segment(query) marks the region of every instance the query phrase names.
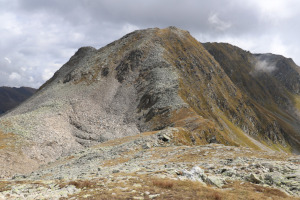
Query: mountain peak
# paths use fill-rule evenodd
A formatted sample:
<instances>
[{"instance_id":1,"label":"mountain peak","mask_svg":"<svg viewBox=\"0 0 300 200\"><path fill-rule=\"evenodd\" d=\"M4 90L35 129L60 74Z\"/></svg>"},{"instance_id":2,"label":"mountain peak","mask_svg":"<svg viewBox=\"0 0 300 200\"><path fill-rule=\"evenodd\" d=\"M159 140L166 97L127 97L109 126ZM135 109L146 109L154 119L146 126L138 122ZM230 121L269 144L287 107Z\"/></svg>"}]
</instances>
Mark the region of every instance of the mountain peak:
<instances>
[{"instance_id":1,"label":"mountain peak","mask_svg":"<svg viewBox=\"0 0 300 200\"><path fill-rule=\"evenodd\" d=\"M192 37L188 32L175 27L169 27L164 29L155 28L135 31L97 50L92 47L84 47L79 49L30 100L13 111L0 119L0 126L3 133L12 133L16 136L17 144L29 144L17 147L28 161L28 165L38 166L68 154L106 141L135 135L145 132L153 132L171 130L176 145L201 145L215 143L229 145L250 147L259 150L266 150L275 149L289 152L298 150L300 142L299 135L299 115L295 111L300 101L298 96L297 89L300 75L289 62L275 61L278 74L263 72L258 75L253 75L256 64L252 62L257 56L233 46L213 43L202 44ZM280 75L283 63L288 73L293 74L293 79L284 81ZM23 164L8 172L23 171ZM12 156L10 163L18 158Z\"/></svg>"}]
</instances>

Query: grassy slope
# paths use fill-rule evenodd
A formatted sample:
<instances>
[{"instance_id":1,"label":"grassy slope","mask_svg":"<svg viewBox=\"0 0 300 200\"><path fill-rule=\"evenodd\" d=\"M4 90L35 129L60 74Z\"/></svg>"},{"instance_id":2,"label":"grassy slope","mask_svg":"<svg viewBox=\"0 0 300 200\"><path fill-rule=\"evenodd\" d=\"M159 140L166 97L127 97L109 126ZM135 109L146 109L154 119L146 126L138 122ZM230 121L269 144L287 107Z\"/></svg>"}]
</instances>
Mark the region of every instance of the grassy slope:
<instances>
[{"instance_id":1,"label":"grassy slope","mask_svg":"<svg viewBox=\"0 0 300 200\"><path fill-rule=\"evenodd\" d=\"M298 144L292 144L291 140L298 139L299 141L299 135L297 129L300 125L299 120L289 110L294 110L297 105L297 96L286 81L277 74L285 74L286 71L290 71L294 69L294 66L286 65L291 62L282 62L287 59L281 56L267 55L268 61L277 63L275 72L266 73L264 72L256 72L254 64L256 57L250 53L229 44L209 43L204 44L207 49L220 64L232 81L250 100L252 109L257 117L257 119L260 123L260 137L264 138L265 142L275 149L290 150L289 146L285 142L291 143L295 148ZM285 63L285 65L281 67L280 62ZM294 74L298 74L298 70L294 70Z\"/></svg>"}]
</instances>

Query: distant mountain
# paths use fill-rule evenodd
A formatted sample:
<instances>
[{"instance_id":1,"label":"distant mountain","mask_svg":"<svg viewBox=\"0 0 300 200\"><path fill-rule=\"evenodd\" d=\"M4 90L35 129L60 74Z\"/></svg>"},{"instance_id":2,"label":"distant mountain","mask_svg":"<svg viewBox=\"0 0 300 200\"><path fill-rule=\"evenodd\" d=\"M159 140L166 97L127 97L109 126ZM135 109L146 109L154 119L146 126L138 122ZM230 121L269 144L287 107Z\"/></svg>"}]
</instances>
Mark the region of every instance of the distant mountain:
<instances>
[{"instance_id":1,"label":"distant mountain","mask_svg":"<svg viewBox=\"0 0 300 200\"><path fill-rule=\"evenodd\" d=\"M236 146L250 147L257 150L275 150L287 152L300 152L300 69L292 60L279 55L267 54L252 54L230 44L214 43L201 44L186 31L173 27L163 29L158 28L135 31L98 50L92 47L82 47L35 94L32 98L0 118L0 137L6 138L0 149L0 174L11 175L9 174L30 172L40 166L69 154L106 141L147 132L164 131L172 127L170 134L177 145L203 145L213 143ZM165 141L170 139L162 135Z\"/></svg>"},{"instance_id":2,"label":"distant mountain","mask_svg":"<svg viewBox=\"0 0 300 200\"><path fill-rule=\"evenodd\" d=\"M36 91L36 89L27 87L22 87L18 88L14 87L0 87L0 114L2 114L9 110L13 109L14 108L27 99L33 95Z\"/></svg>"}]
</instances>

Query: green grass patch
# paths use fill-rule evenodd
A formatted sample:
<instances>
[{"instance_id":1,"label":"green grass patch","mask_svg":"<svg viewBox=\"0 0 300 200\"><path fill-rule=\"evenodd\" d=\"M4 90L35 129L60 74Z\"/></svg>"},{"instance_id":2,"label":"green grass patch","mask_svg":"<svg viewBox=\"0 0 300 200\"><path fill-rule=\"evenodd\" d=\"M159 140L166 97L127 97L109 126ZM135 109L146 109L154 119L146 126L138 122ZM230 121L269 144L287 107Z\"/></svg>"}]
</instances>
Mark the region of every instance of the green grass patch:
<instances>
[{"instance_id":1,"label":"green grass patch","mask_svg":"<svg viewBox=\"0 0 300 200\"><path fill-rule=\"evenodd\" d=\"M235 125L230 121L225 116L220 114L220 116L222 119L226 124L230 130L228 130L232 132L230 133L233 133L235 138L233 140L240 144L242 146L246 146L256 150L262 150L250 140L240 128Z\"/></svg>"}]
</instances>

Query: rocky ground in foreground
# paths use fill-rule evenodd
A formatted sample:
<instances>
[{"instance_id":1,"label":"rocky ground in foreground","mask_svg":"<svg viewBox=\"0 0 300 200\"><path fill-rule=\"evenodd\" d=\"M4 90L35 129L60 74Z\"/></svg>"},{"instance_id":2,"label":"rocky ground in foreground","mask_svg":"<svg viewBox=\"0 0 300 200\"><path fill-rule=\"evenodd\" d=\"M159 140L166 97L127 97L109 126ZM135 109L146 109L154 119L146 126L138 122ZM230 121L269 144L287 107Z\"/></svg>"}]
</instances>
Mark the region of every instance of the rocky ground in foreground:
<instances>
[{"instance_id":1,"label":"rocky ground in foreground","mask_svg":"<svg viewBox=\"0 0 300 200\"><path fill-rule=\"evenodd\" d=\"M283 153L273 152L254 151L248 148L212 144L200 146L180 146L173 137L174 127L158 132L150 132L106 142L58 160L42 167L37 171L27 175L18 175L10 179L2 179L0 183L0 199L169 199L289 199L300 199L300 157Z\"/></svg>"}]
</instances>

